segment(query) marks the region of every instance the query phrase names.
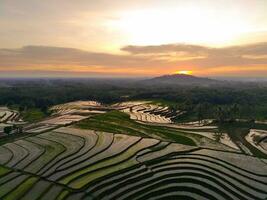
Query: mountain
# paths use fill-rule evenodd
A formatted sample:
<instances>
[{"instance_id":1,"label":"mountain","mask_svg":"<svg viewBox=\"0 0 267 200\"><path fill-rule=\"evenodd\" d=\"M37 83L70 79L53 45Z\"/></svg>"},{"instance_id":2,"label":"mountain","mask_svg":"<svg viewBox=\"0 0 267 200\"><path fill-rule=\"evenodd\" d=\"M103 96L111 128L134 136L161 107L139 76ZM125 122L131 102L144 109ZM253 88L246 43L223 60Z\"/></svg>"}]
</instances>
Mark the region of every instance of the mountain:
<instances>
[{"instance_id":1,"label":"mountain","mask_svg":"<svg viewBox=\"0 0 267 200\"><path fill-rule=\"evenodd\" d=\"M220 81L212 79L200 77L192 76L193 75L177 74L174 74L170 75L164 75L159 77L151 78L153 79L148 79L144 81L144 84L153 85L191 85L208 86L218 84L220 84L224 81Z\"/></svg>"}]
</instances>

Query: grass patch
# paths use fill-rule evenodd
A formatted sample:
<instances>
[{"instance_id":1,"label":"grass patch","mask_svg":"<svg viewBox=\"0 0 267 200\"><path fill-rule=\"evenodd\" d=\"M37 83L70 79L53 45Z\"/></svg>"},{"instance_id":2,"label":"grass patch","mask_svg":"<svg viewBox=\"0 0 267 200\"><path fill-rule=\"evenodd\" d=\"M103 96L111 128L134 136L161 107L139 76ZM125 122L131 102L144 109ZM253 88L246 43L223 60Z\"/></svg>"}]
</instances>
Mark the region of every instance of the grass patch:
<instances>
[{"instance_id":1,"label":"grass patch","mask_svg":"<svg viewBox=\"0 0 267 200\"><path fill-rule=\"evenodd\" d=\"M35 108L31 108L33 109L29 109L25 111L21 112L21 114L24 120L28 122L34 122L39 121L44 118L47 117L47 114L46 114L39 109Z\"/></svg>"},{"instance_id":2,"label":"grass patch","mask_svg":"<svg viewBox=\"0 0 267 200\"><path fill-rule=\"evenodd\" d=\"M10 170L8 168L1 166L0 167L0 176L2 176L6 174L12 170Z\"/></svg>"},{"instance_id":3,"label":"grass patch","mask_svg":"<svg viewBox=\"0 0 267 200\"><path fill-rule=\"evenodd\" d=\"M177 103L177 102L170 101L162 99L148 99L144 98L146 99L140 99L136 101L150 101L149 105L150 104L151 104L163 106L167 106L170 107L179 105Z\"/></svg>"},{"instance_id":4,"label":"grass patch","mask_svg":"<svg viewBox=\"0 0 267 200\"><path fill-rule=\"evenodd\" d=\"M27 133L23 132L25 133L13 134L12 134L2 137L0 141L0 145L4 145L3 144L15 142L15 141L20 139L24 139L28 137L36 136L37 135L41 133Z\"/></svg>"},{"instance_id":5,"label":"grass patch","mask_svg":"<svg viewBox=\"0 0 267 200\"><path fill-rule=\"evenodd\" d=\"M14 190L5 197L6 200L13 200L20 199L20 197L28 191L38 180L39 179L35 177L31 177L26 180L26 181L21 184Z\"/></svg>"},{"instance_id":6,"label":"grass patch","mask_svg":"<svg viewBox=\"0 0 267 200\"><path fill-rule=\"evenodd\" d=\"M52 141L47 140L39 137L31 137L27 138L27 140L33 143L41 146L45 149L45 153L43 154L31 163L27 168L27 170L31 171L32 173L36 173L40 170L47 164L57 157L59 155L66 150L64 146L62 144Z\"/></svg>"},{"instance_id":7,"label":"grass patch","mask_svg":"<svg viewBox=\"0 0 267 200\"><path fill-rule=\"evenodd\" d=\"M158 126L151 126L143 124L138 123L131 119L128 114L117 111L112 111L107 113L94 116L90 118L77 123L75 126L79 128L86 129L91 129L99 131L104 131L114 133L126 134L131 135L143 137L151 137L187 145L196 146L195 142L190 138L185 136L186 133L181 132L174 129Z\"/></svg>"},{"instance_id":8,"label":"grass patch","mask_svg":"<svg viewBox=\"0 0 267 200\"><path fill-rule=\"evenodd\" d=\"M69 196L69 191L67 190L65 190L61 192L57 198L57 200L62 200L66 198L67 196L68 194Z\"/></svg>"},{"instance_id":9,"label":"grass patch","mask_svg":"<svg viewBox=\"0 0 267 200\"><path fill-rule=\"evenodd\" d=\"M175 121L173 122L180 123L184 123L197 121L199 120L197 114L197 112L187 112L183 114L178 116L173 119Z\"/></svg>"},{"instance_id":10,"label":"grass patch","mask_svg":"<svg viewBox=\"0 0 267 200\"><path fill-rule=\"evenodd\" d=\"M80 188L87 184L88 183L96 179L125 168L127 168L139 163L134 159L129 159L132 157L139 151L144 148L147 148L141 143L143 142L139 142L131 147L127 150L120 154L115 156L111 156L109 159L102 161L92 166L90 166L73 174L62 181L63 184L68 184L70 181L70 185L75 188ZM77 177L79 177L79 178L75 180L72 183L72 180Z\"/></svg>"}]
</instances>

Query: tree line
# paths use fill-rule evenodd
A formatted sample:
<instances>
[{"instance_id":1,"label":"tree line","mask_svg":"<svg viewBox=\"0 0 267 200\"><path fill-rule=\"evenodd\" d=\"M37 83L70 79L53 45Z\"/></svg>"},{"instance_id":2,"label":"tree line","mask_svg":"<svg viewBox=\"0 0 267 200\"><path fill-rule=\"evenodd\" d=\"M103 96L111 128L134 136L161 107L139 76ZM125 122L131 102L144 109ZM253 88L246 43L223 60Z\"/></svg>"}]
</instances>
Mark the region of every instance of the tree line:
<instances>
[{"instance_id":1,"label":"tree line","mask_svg":"<svg viewBox=\"0 0 267 200\"><path fill-rule=\"evenodd\" d=\"M138 100L142 99L157 100L161 100L165 102L169 102L169 106L174 110L182 110L190 113L184 117L192 117L199 120L207 118L214 118L220 121L230 121L236 119L242 118L254 120L255 119L267 119L267 87L261 87L256 85L244 87L236 85L232 87L191 87L180 86L170 87L161 87L157 86L153 87L142 86L141 84L136 85L131 82L123 80L119 81L83 80L38 80L22 81L19 80L3 84L0 80L0 105L13 106L15 105L21 112L31 108L37 108L46 113L50 106L62 103L79 100L94 100L109 104L116 102L128 100Z\"/></svg>"}]
</instances>

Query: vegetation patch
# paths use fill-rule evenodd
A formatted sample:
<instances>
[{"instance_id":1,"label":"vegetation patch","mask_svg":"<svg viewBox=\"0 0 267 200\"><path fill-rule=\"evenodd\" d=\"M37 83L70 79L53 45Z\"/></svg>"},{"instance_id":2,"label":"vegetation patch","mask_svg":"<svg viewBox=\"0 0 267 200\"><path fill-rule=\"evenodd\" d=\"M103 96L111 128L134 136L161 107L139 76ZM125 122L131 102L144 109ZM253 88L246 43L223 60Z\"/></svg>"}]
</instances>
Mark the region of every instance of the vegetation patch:
<instances>
[{"instance_id":1,"label":"vegetation patch","mask_svg":"<svg viewBox=\"0 0 267 200\"><path fill-rule=\"evenodd\" d=\"M5 199L8 200L15 200L21 198L27 191L28 190L38 181L38 178L34 177L31 177L29 178L21 184L13 191L6 196Z\"/></svg>"},{"instance_id":2,"label":"vegetation patch","mask_svg":"<svg viewBox=\"0 0 267 200\"><path fill-rule=\"evenodd\" d=\"M21 114L24 120L28 122L34 122L39 121L48 116L48 115L41 110L41 109L36 108L32 108L21 112Z\"/></svg>"},{"instance_id":3,"label":"vegetation patch","mask_svg":"<svg viewBox=\"0 0 267 200\"><path fill-rule=\"evenodd\" d=\"M174 129L157 126L151 126L143 124L138 123L130 119L129 115L118 111L112 111L107 113L94 116L90 118L77 123L75 127L86 129L91 129L101 131L105 131L115 133L127 134L132 135L143 137L154 137L157 139L163 139L187 145L195 146L197 144L189 137L185 137L186 133L180 134L180 132Z\"/></svg>"},{"instance_id":4,"label":"vegetation patch","mask_svg":"<svg viewBox=\"0 0 267 200\"><path fill-rule=\"evenodd\" d=\"M250 152L254 155L258 157L265 158L267 158L267 155L262 152L258 149L249 143L245 138L249 133L250 131L250 129L256 129L267 130L267 125L263 124L256 124L252 122L248 123L249 122L235 122L233 123L225 123L219 124L219 132L227 132L232 141L237 142L241 142L245 147L249 149Z\"/></svg>"}]
</instances>

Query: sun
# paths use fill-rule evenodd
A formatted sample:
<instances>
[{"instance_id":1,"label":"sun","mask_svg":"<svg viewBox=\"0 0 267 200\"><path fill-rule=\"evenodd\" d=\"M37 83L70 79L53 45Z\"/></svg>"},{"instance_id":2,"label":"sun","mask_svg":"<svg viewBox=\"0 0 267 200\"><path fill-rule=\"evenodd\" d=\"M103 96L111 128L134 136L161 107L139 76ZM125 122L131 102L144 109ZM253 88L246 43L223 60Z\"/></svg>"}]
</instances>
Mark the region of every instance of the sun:
<instances>
[{"instance_id":1,"label":"sun","mask_svg":"<svg viewBox=\"0 0 267 200\"><path fill-rule=\"evenodd\" d=\"M190 43L214 45L225 45L247 32L250 28L249 24L241 18L235 16L231 16L231 13L223 13L218 20L217 14L213 12L208 8L205 7L201 8L194 6L183 6L185 7L169 8L159 8L143 10L132 10L118 14L118 16L114 19L106 21L108 26L111 30L117 30L127 38L128 43L136 45L156 45L172 43Z\"/></svg>"},{"instance_id":2,"label":"sun","mask_svg":"<svg viewBox=\"0 0 267 200\"><path fill-rule=\"evenodd\" d=\"M184 70L180 71L176 71L175 74L179 74L188 75L192 75L192 71Z\"/></svg>"}]
</instances>

